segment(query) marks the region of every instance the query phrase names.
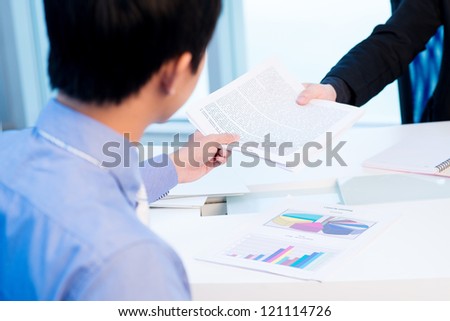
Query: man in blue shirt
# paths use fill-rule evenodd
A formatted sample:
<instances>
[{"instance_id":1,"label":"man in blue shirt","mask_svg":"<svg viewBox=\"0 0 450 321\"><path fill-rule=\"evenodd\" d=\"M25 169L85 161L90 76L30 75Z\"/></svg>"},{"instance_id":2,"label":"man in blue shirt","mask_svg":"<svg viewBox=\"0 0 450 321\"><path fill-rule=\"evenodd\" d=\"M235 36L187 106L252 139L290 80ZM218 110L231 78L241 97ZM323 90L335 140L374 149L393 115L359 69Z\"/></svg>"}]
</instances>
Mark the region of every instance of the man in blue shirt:
<instances>
[{"instance_id":1,"label":"man in blue shirt","mask_svg":"<svg viewBox=\"0 0 450 321\"><path fill-rule=\"evenodd\" d=\"M190 150L185 148L171 155L162 155L150 162L139 163L137 152L124 137L138 142L148 124L167 120L187 99L195 86L204 63L204 54L220 11L220 1L204 0L106 0L45 0L46 21L50 42L49 73L52 87L59 93L44 109L35 127L23 131L3 133L0 137L0 300L190 300L189 286L183 266L176 253L141 222L136 213L140 199L137 194L145 189L149 200L158 199L178 183L195 180L226 161L228 155L217 144L230 144L238 138L231 135L203 136L197 132L192 138ZM218 142L211 152L210 142Z\"/></svg>"}]
</instances>

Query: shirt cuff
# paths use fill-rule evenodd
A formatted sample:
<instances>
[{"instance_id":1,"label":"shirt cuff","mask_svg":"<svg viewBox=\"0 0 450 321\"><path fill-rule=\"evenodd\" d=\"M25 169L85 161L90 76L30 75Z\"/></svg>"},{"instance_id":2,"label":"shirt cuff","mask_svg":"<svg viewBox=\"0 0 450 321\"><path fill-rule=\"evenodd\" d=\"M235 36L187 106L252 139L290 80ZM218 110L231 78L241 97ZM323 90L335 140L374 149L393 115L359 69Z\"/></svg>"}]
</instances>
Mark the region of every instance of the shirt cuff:
<instances>
[{"instance_id":1,"label":"shirt cuff","mask_svg":"<svg viewBox=\"0 0 450 321\"><path fill-rule=\"evenodd\" d=\"M178 176L174 164L167 154L163 154L144 161L140 163L140 169L144 184L147 192L148 202L151 203L167 195L171 189L178 184Z\"/></svg>"},{"instance_id":2,"label":"shirt cuff","mask_svg":"<svg viewBox=\"0 0 450 321\"><path fill-rule=\"evenodd\" d=\"M353 97L351 88L349 87L345 81L340 78L331 76L329 76L324 78L321 82L321 84L328 84L332 86L335 90L337 95L336 102L341 103L348 104L352 104Z\"/></svg>"}]
</instances>

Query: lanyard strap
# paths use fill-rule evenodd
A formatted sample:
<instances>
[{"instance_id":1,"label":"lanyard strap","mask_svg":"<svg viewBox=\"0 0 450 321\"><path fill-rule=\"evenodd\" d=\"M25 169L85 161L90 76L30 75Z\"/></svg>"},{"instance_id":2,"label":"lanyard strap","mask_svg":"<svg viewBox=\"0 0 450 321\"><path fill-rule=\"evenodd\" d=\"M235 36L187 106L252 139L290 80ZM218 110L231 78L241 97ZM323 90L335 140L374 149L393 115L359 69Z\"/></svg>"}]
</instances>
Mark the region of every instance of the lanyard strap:
<instances>
[{"instance_id":1,"label":"lanyard strap","mask_svg":"<svg viewBox=\"0 0 450 321\"><path fill-rule=\"evenodd\" d=\"M83 152L69 145L45 131L38 129L37 131L41 137L42 137L48 141L74 155L89 162L90 163L104 170L106 169L99 160L86 153Z\"/></svg>"},{"instance_id":2,"label":"lanyard strap","mask_svg":"<svg viewBox=\"0 0 450 321\"><path fill-rule=\"evenodd\" d=\"M38 134L46 140L55 145L65 150L71 154L84 160L103 170L108 170L102 164L102 162L88 154L70 145L55 137L47 132L40 129L37 129ZM138 218L145 224L148 224L148 201L145 186L142 182L141 186L138 192L137 197L137 202L136 210Z\"/></svg>"}]
</instances>

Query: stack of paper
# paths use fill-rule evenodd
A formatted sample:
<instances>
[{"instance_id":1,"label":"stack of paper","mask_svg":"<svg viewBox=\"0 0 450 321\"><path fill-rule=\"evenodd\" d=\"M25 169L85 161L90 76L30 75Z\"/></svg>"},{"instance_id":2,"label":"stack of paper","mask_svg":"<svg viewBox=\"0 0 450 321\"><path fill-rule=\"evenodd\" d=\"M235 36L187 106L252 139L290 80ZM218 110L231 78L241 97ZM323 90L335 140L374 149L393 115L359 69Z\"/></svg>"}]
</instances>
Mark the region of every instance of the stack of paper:
<instances>
[{"instance_id":1,"label":"stack of paper","mask_svg":"<svg viewBox=\"0 0 450 321\"><path fill-rule=\"evenodd\" d=\"M169 195L149 205L153 208L167 208L190 209L198 209L201 216L220 215L227 214L226 197L231 196L243 195L249 193L249 189L232 173L229 172L233 170L224 166L214 170L199 180L191 183L180 184L170 191Z\"/></svg>"}]
</instances>

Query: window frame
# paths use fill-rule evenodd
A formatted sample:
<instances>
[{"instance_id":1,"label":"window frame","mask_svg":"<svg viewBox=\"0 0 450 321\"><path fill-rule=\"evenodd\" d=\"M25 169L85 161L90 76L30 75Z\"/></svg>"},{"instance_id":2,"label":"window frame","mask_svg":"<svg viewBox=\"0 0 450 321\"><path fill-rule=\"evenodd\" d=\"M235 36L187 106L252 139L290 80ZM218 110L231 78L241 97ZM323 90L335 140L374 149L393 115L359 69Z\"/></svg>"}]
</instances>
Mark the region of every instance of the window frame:
<instances>
[{"instance_id":1,"label":"window frame","mask_svg":"<svg viewBox=\"0 0 450 321\"><path fill-rule=\"evenodd\" d=\"M3 22L0 26L3 44L0 49L0 63L5 66L4 70L0 70L0 81L5 99L0 104L4 114L8 115L5 125L10 128L22 128L34 125L42 108L54 93L50 91L47 69L47 59L49 47L45 25L43 1L28 0L20 1L2 1L0 7L2 13L0 17ZM245 43L242 29L243 25L243 6L240 1L224 0L222 12L215 32L208 50L208 77L209 93L221 87L234 79L245 71ZM181 133L186 135L194 130L183 113L177 113L167 124L154 126L151 130L147 130L146 134L153 136Z\"/></svg>"}]
</instances>

